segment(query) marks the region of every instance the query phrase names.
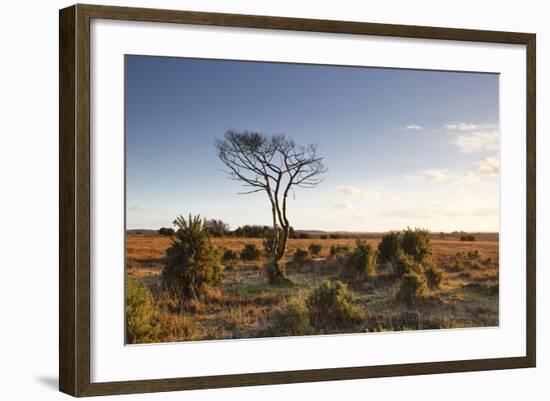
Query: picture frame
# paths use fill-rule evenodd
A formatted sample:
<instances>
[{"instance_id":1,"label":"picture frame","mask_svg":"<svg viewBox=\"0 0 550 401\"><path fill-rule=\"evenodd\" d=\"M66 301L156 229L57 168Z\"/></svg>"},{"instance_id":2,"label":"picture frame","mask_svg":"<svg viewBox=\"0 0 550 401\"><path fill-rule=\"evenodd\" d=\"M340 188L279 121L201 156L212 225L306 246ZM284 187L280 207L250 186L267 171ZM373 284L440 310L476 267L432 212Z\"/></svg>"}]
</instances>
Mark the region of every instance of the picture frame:
<instances>
[{"instance_id":1,"label":"picture frame","mask_svg":"<svg viewBox=\"0 0 550 401\"><path fill-rule=\"evenodd\" d=\"M340 21L134 8L78 4L61 10L59 16L59 125L60 129L59 204L60 227L59 302L59 390L74 396L87 396L199 389L400 376L536 367L536 353L536 141L536 38L534 34ZM179 24L206 27L220 27L283 31L288 33L333 34L364 36L520 45L525 47L526 101L525 135L526 147L525 240L525 355L520 356L358 366L353 366L215 375L108 381L93 381L91 373L93 344L91 300L94 281L91 276L91 257L92 251L91 220L93 211L91 187L93 168L91 161L92 101L91 24L93 20L128 21L147 23Z\"/></svg>"}]
</instances>

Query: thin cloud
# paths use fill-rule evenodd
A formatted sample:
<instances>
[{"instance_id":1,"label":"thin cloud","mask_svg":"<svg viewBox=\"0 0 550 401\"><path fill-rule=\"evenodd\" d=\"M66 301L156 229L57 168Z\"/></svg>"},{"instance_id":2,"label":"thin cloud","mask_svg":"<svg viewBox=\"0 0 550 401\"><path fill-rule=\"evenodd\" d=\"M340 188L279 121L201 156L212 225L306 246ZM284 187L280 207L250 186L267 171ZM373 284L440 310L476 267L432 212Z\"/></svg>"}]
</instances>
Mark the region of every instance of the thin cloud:
<instances>
[{"instance_id":1,"label":"thin cloud","mask_svg":"<svg viewBox=\"0 0 550 401\"><path fill-rule=\"evenodd\" d=\"M495 124L476 124L461 122L457 123L451 123L444 126L446 130L452 131L467 132L476 131L480 131L495 130L498 126Z\"/></svg>"},{"instance_id":2,"label":"thin cloud","mask_svg":"<svg viewBox=\"0 0 550 401\"><path fill-rule=\"evenodd\" d=\"M486 132L476 132L461 134L453 139L452 143L459 148L462 153L472 153L486 150L487 151L497 151L499 148L499 131L488 131Z\"/></svg>"},{"instance_id":3,"label":"thin cloud","mask_svg":"<svg viewBox=\"0 0 550 401\"><path fill-rule=\"evenodd\" d=\"M338 203L336 203L332 206L336 209L339 210L348 210L352 208L352 206L350 203L346 202L342 202Z\"/></svg>"},{"instance_id":4,"label":"thin cloud","mask_svg":"<svg viewBox=\"0 0 550 401\"><path fill-rule=\"evenodd\" d=\"M337 186L337 192L346 196L357 198L364 198L370 200L376 200L381 198L380 192L375 189L370 188L362 189L352 186Z\"/></svg>"},{"instance_id":5,"label":"thin cloud","mask_svg":"<svg viewBox=\"0 0 550 401\"><path fill-rule=\"evenodd\" d=\"M480 161L472 163L478 168L462 172L458 174L457 184L461 185L466 184L479 184L483 181L494 177L498 177L500 170L499 164L499 159L496 157L488 157Z\"/></svg>"},{"instance_id":6,"label":"thin cloud","mask_svg":"<svg viewBox=\"0 0 550 401\"><path fill-rule=\"evenodd\" d=\"M440 182L447 180L449 173L447 170L440 170L434 169L432 170L426 170L423 174L424 178L429 182L435 183Z\"/></svg>"},{"instance_id":7,"label":"thin cloud","mask_svg":"<svg viewBox=\"0 0 550 401\"><path fill-rule=\"evenodd\" d=\"M473 163L478 166L477 172L483 176L495 176L499 174L499 162L498 158L494 157L489 157L481 161Z\"/></svg>"},{"instance_id":8,"label":"thin cloud","mask_svg":"<svg viewBox=\"0 0 550 401\"><path fill-rule=\"evenodd\" d=\"M466 131L470 131L477 130L481 128L481 126L477 124L470 124L462 122L460 123L450 124L446 124L445 127L447 130L458 131L462 131L462 132Z\"/></svg>"},{"instance_id":9,"label":"thin cloud","mask_svg":"<svg viewBox=\"0 0 550 401\"><path fill-rule=\"evenodd\" d=\"M422 127L418 125L412 124L405 127L406 130L416 130L418 131L422 129Z\"/></svg>"}]
</instances>

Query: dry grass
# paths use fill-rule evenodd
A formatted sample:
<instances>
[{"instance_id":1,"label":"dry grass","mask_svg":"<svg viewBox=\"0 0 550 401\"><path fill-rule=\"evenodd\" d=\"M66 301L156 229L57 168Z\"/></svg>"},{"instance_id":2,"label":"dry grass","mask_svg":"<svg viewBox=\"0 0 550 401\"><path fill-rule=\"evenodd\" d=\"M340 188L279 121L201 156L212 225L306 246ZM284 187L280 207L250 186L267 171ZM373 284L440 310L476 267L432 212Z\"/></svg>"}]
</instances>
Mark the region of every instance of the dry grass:
<instances>
[{"instance_id":1,"label":"dry grass","mask_svg":"<svg viewBox=\"0 0 550 401\"><path fill-rule=\"evenodd\" d=\"M171 244L170 238L156 235L128 235L126 245L127 267L132 268L159 267L166 248ZM484 239L473 242L464 242L455 237L447 239L431 238L434 257L442 261L458 252L476 249L488 257L498 258L498 236L494 234L476 234L476 238ZM340 245L352 248L355 244L355 239L316 239L289 239L287 255L292 255L297 248L307 249L311 243L322 244L322 249L319 257L327 257L332 245ZM246 243L253 243L261 249L263 248L263 240L258 238L239 238L225 237L212 239L213 244L220 247L240 252ZM367 239L370 244L376 246L382 236Z\"/></svg>"},{"instance_id":2,"label":"dry grass","mask_svg":"<svg viewBox=\"0 0 550 401\"><path fill-rule=\"evenodd\" d=\"M349 285L357 299L357 305L365 311L366 321L356 331L378 331L493 326L498 325L498 235L483 234L485 241L463 242L453 237L431 239L433 253L431 263L444 271L441 288L430 290L412 309L395 301L398 283L382 274L365 282ZM290 258L296 248L307 249L311 243L319 243L323 247L320 255L313 261L300 266L289 265L288 272L294 286L274 286L268 284L262 267L263 261L238 262L236 268L225 271L225 278L220 288L211 288L202 301L186 302L183 310L176 314L166 309L162 309L163 320L167 330L162 341L172 341L235 338L248 338L269 335L287 335L269 331L275 318L286 306L291 299L307 297L312 290L326 280L333 280L341 277L337 262L325 260L331 245L338 244L354 248L355 239L318 239L290 239L288 254ZM170 238L159 236L127 235L127 273L152 289L153 294L157 294L164 250L170 245ZM254 243L262 249L262 240L246 238L213 238L213 244L239 252L247 243ZM453 269L456 253L464 254L477 249L481 255L474 261L464 256L459 270ZM380 238L373 235L367 241L376 247Z\"/></svg>"}]
</instances>

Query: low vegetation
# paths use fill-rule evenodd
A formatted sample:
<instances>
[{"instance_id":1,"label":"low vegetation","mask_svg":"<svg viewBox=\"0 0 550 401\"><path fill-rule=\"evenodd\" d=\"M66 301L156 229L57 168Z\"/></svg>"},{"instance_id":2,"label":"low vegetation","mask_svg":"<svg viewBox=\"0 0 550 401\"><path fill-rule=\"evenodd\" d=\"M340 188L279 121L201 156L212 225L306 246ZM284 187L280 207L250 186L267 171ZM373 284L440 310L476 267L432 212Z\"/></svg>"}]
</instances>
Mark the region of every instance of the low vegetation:
<instances>
[{"instance_id":1,"label":"low vegetation","mask_svg":"<svg viewBox=\"0 0 550 401\"><path fill-rule=\"evenodd\" d=\"M166 251L162 273L163 286L165 290L180 297L191 297L195 299L203 296L205 291L209 287L219 285L223 277L223 267L221 263L219 250L212 245L210 240L209 231L204 221L198 216L194 217L190 216L186 219L181 215L173 222L178 228L172 244Z\"/></svg>"},{"instance_id":2,"label":"low vegetation","mask_svg":"<svg viewBox=\"0 0 550 401\"><path fill-rule=\"evenodd\" d=\"M274 260L264 246L270 235L269 229L258 238L219 234L224 225L190 216L186 218L178 217L172 234L127 235L126 338L127 343L142 343L210 339L243 338L399 330L494 326L498 324L498 237L478 233L476 242L461 241L460 234L431 235L423 229L409 229L358 238L345 238L340 234L323 234L306 238L290 237L284 259ZM279 274L282 270L284 279L269 280L270 271Z\"/></svg>"},{"instance_id":3,"label":"low vegetation","mask_svg":"<svg viewBox=\"0 0 550 401\"><path fill-rule=\"evenodd\" d=\"M240 256L241 260L246 261L251 261L260 259L261 255L262 255L259 249L256 245L252 243L249 243L244 246L240 253Z\"/></svg>"},{"instance_id":4,"label":"low vegetation","mask_svg":"<svg viewBox=\"0 0 550 401\"><path fill-rule=\"evenodd\" d=\"M312 325L320 332L329 331L349 327L361 322L364 318L362 311L355 303L356 297L348 288L346 284L337 280L335 281L325 281L318 287L313 290L307 301L307 305L309 312L309 318Z\"/></svg>"},{"instance_id":5,"label":"low vegetation","mask_svg":"<svg viewBox=\"0 0 550 401\"><path fill-rule=\"evenodd\" d=\"M126 303L125 309L126 321L126 341L129 343L152 342L158 341L162 331L155 307L153 298L150 291L147 288L140 286L136 279L130 277L126 281L125 289Z\"/></svg>"},{"instance_id":6,"label":"low vegetation","mask_svg":"<svg viewBox=\"0 0 550 401\"><path fill-rule=\"evenodd\" d=\"M358 239L357 238L355 248L347 254L343 266L343 277L346 277L351 280L359 280L366 279L375 275L376 271L377 251L368 243L364 240Z\"/></svg>"},{"instance_id":7,"label":"low vegetation","mask_svg":"<svg viewBox=\"0 0 550 401\"><path fill-rule=\"evenodd\" d=\"M475 241L475 236L471 235L462 235L461 237L460 235L460 240L463 241L468 241L472 242Z\"/></svg>"},{"instance_id":8,"label":"low vegetation","mask_svg":"<svg viewBox=\"0 0 550 401\"><path fill-rule=\"evenodd\" d=\"M308 248L309 253L313 256L317 258L320 254L323 248L321 244L315 243L311 243Z\"/></svg>"},{"instance_id":9,"label":"low vegetation","mask_svg":"<svg viewBox=\"0 0 550 401\"><path fill-rule=\"evenodd\" d=\"M292 255L292 260L294 264L301 265L310 261L311 257L309 251L299 248L297 248L294 252L293 257Z\"/></svg>"},{"instance_id":10,"label":"low vegetation","mask_svg":"<svg viewBox=\"0 0 550 401\"><path fill-rule=\"evenodd\" d=\"M399 290L396 295L397 301L405 303L409 307L418 301L426 292L426 279L420 274L412 272L407 273L401 278L399 286Z\"/></svg>"}]
</instances>

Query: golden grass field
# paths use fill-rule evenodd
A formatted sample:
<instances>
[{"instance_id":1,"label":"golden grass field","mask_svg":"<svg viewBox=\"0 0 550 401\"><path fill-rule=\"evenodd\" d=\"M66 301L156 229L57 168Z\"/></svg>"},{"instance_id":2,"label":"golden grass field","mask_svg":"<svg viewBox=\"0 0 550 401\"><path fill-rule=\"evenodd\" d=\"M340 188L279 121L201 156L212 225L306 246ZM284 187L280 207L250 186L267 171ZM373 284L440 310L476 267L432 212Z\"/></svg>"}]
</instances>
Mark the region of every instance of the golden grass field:
<instances>
[{"instance_id":1,"label":"golden grass field","mask_svg":"<svg viewBox=\"0 0 550 401\"><path fill-rule=\"evenodd\" d=\"M350 331L357 332L495 326L499 324L498 316L498 265L499 249L498 234L476 234L476 242L464 242L453 236L432 236L432 264L444 271L441 288L429 290L422 302L410 308L395 301L398 284L384 278L384 274L357 285L348 285L356 296L358 306L367 318ZM225 277L221 287L210 290L204 300L187 302L185 310L177 314L163 310L162 317L165 329L161 337L162 342L190 340L261 337L286 334L273 332L269 329L275 316L295 299L304 299L316 287L324 281L340 278L340 269L326 258L331 245L343 245L353 249L356 239L316 239L290 239L287 253L290 257L297 248L307 249L311 243L322 244L322 252L311 261L301 266L288 265L288 274L294 285L290 286L274 286L267 283L262 260L247 262L239 261L235 267L224 271ZM126 253L127 274L149 288L155 297L160 297L160 277L164 252L171 243L171 238L157 235L143 235L127 234ZM262 250L262 239L225 237L211 239L215 246L240 252L246 243L254 243ZM475 261L464 257L458 265L456 253L475 250L481 254ZM375 247L381 238L373 234L366 240ZM350 332L338 330L326 332Z\"/></svg>"}]
</instances>

